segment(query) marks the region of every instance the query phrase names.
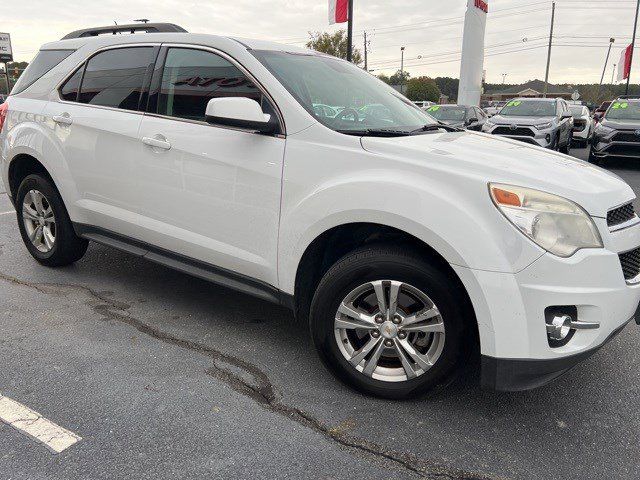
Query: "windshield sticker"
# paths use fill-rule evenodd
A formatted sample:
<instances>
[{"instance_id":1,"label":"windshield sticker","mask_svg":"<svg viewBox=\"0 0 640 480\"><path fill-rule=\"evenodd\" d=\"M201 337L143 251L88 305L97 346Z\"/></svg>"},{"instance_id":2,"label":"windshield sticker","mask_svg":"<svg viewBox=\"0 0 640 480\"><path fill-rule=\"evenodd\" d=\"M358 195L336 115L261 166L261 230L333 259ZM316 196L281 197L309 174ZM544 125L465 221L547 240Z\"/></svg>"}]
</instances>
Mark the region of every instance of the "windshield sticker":
<instances>
[{"instance_id":1,"label":"windshield sticker","mask_svg":"<svg viewBox=\"0 0 640 480\"><path fill-rule=\"evenodd\" d=\"M521 105L523 103L520 101L512 101L507 104L507 107L516 107Z\"/></svg>"},{"instance_id":2,"label":"windshield sticker","mask_svg":"<svg viewBox=\"0 0 640 480\"><path fill-rule=\"evenodd\" d=\"M439 110L440 108L439 104L428 108L427 112L435 112Z\"/></svg>"},{"instance_id":3,"label":"windshield sticker","mask_svg":"<svg viewBox=\"0 0 640 480\"><path fill-rule=\"evenodd\" d=\"M627 102L615 102L612 107L612 109L627 109L629 105Z\"/></svg>"}]
</instances>

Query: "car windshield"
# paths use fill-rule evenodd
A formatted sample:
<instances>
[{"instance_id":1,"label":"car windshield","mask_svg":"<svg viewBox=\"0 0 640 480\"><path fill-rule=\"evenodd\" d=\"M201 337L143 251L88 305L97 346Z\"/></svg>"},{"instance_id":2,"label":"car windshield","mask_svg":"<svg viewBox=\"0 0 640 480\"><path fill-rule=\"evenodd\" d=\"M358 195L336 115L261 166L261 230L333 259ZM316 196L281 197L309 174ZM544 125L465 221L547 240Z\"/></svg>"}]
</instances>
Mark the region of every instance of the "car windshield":
<instances>
[{"instance_id":1,"label":"car windshield","mask_svg":"<svg viewBox=\"0 0 640 480\"><path fill-rule=\"evenodd\" d=\"M640 120L640 102L617 101L612 103L605 116L605 118L609 119L624 120Z\"/></svg>"},{"instance_id":2,"label":"car windshield","mask_svg":"<svg viewBox=\"0 0 640 480\"><path fill-rule=\"evenodd\" d=\"M575 117L580 117L584 115L584 107L580 106L572 106L570 107L572 115Z\"/></svg>"},{"instance_id":3,"label":"car windshield","mask_svg":"<svg viewBox=\"0 0 640 480\"><path fill-rule=\"evenodd\" d=\"M465 120L466 112L466 108L457 106L443 106L435 105L428 108L426 112L438 120L443 121L459 121L461 122Z\"/></svg>"},{"instance_id":4,"label":"car windshield","mask_svg":"<svg viewBox=\"0 0 640 480\"><path fill-rule=\"evenodd\" d=\"M556 111L555 102L530 100L512 100L506 104L500 112L500 115L505 116L537 117L543 117L554 116Z\"/></svg>"},{"instance_id":5,"label":"car windshield","mask_svg":"<svg viewBox=\"0 0 640 480\"><path fill-rule=\"evenodd\" d=\"M254 51L253 54L282 84L306 110L320 122L330 128L344 133L363 134L373 130L406 134L420 129L426 125L436 125L435 120L414 104L377 78L354 65L333 57L311 54L303 54L273 51ZM332 109L318 108L319 105L331 106Z\"/></svg>"}]
</instances>

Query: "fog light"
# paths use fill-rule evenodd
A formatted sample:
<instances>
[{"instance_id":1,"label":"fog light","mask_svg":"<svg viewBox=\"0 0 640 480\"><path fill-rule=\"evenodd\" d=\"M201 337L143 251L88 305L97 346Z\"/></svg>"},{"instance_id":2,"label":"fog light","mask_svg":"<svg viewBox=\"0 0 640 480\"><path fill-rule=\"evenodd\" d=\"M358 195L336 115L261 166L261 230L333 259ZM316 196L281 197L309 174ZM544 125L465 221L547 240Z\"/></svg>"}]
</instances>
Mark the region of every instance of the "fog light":
<instances>
[{"instance_id":1,"label":"fog light","mask_svg":"<svg viewBox=\"0 0 640 480\"><path fill-rule=\"evenodd\" d=\"M559 341L564 341L571 332L572 324L572 318L567 315L553 317L551 324L547 324L547 333L550 340Z\"/></svg>"}]
</instances>

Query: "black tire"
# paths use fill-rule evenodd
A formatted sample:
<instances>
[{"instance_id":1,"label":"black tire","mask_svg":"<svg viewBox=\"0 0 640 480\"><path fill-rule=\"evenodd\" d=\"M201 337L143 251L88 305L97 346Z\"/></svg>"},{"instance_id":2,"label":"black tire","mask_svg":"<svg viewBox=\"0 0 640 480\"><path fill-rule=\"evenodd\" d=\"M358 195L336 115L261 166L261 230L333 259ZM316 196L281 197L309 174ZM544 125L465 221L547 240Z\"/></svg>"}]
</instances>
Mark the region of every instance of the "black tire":
<instances>
[{"instance_id":1,"label":"black tire","mask_svg":"<svg viewBox=\"0 0 640 480\"><path fill-rule=\"evenodd\" d=\"M458 280L436 262L429 262L428 256L416 254L409 248L400 248L396 246L379 245L364 247L348 254L332 266L320 281L312 302L310 314L310 328L313 341L321 359L327 368L346 384L365 394L391 399L403 399L422 395L437 387L450 383L463 359L474 349L470 325L475 325L475 319L464 291ZM335 334L334 323L339 305L352 290L368 282L382 279L405 282L424 292L438 306L445 328L445 338L443 350L433 366L416 378L397 382L389 382L375 379L360 372L348 362L340 350Z\"/></svg>"},{"instance_id":2,"label":"black tire","mask_svg":"<svg viewBox=\"0 0 640 480\"><path fill-rule=\"evenodd\" d=\"M570 136L566 144L563 146L559 147L559 152L565 154L569 155L570 153L572 140Z\"/></svg>"},{"instance_id":3,"label":"black tire","mask_svg":"<svg viewBox=\"0 0 640 480\"><path fill-rule=\"evenodd\" d=\"M24 244L31 255L40 263L49 267L58 267L72 264L83 257L88 247L88 241L79 237L75 233L70 218L59 193L49 178L39 174L33 174L26 177L19 186L16 198L16 209L19 228ZM52 248L47 252L40 251L32 242L27 233L22 212L22 208L25 197L32 189L42 193L53 211L55 218L55 241Z\"/></svg>"}]
</instances>

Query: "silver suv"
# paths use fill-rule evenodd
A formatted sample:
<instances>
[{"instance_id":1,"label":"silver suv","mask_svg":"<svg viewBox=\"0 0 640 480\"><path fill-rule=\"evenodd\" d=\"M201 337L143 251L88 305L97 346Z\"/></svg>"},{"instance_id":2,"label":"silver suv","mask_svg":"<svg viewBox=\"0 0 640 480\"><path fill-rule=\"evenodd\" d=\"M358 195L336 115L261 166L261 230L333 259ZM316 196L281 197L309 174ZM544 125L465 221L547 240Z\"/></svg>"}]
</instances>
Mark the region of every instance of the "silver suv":
<instances>
[{"instance_id":1,"label":"silver suv","mask_svg":"<svg viewBox=\"0 0 640 480\"><path fill-rule=\"evenodd\" d=\"M573 124L573 116L567 103L564 99L518 98L508 102L499 113L486 122L483 128L483 132L503 136L546 148L568 153L571 147Z\"/></svg>"}]
</instances>

